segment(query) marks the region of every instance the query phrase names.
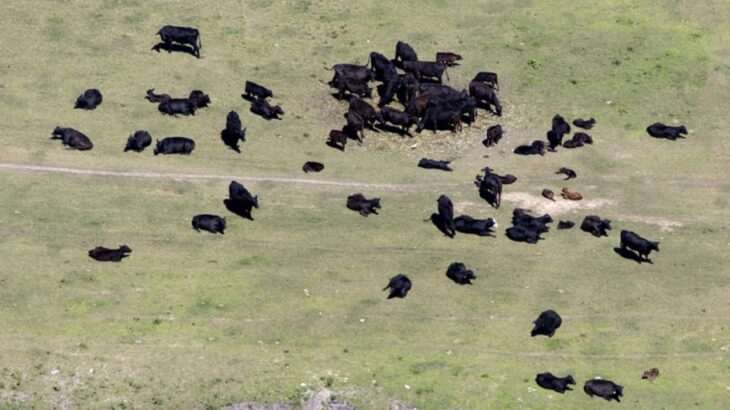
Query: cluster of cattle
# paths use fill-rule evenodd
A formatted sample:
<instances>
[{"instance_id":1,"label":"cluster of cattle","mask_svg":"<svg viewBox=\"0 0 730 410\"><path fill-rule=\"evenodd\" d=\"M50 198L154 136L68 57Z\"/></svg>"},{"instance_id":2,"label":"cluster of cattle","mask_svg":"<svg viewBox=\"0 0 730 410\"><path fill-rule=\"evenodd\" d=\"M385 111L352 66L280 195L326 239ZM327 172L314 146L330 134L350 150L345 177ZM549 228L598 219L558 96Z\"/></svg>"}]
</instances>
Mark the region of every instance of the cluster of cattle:
<instances>
[{"instance_id":1,"label":"cluster of cattle","mask_svg":"<svg viewBox=\"0 0 730 410\"><path fill-rule=\"evenodd\" d=\"M469 84L468 90L459 91L442 83L444 73L448 79L447 67L457 66L462 56L449 52L436 53L436 61L420 61L416 52L409 44L399 41L396 46L394 59L390 59L377 52L371 52L369 57L370 67L356 64L338 64L326 69L334 71L334 77L326 84L337 90L335 96L341 100L347 97L349 104L348 110L345 114L346 124L342 129L330 131L327 144L343 151L349 137L361 143L364 137L364 129L393 131L403 135L410 135L410 128L415 125L417 133L427 128L435 131L441 127L447 127L453 131L460 130L462 121L475 122L477 108L484 108L499 116L502 109L496 94L498 87L497 73L480 71ZM380 96L378 104L379 111L362 98L372 98L371 81L381 82L377 89ZM448 164L424 162L425 167L448 170ZM397 99L406 110L402 111L388 105Z\"/></svg>"},{"instance_id":2,"label":"cluster of cattle","mask_svg":"<svg viewBox=\"0 0 730 410\"><path fill-rule=\"evenodd\" d=\"M496 93L499 89L497 73L479 72L469 84L468 89L459 91L441 82L443 74L448 79L447 67L457 66L462 57L452 52L437 52L435 61L420 61L411 45L398 41L394 59L390 60L375 51L370 54L370 66L339 64L333 66L334 76L328 84L337 90L336 97L349 99L345 127L330 132L327 144L344 151L348 138L363 142L364 129L397 131L407 135L414 124L417 130L446 128L454 132L461 127L462 121L475 122L477 108L483 108L497 116L501 116L502 108ZM498 226L493 218L477 219L467 215L455 216L452 200L444 194L437 199L437 211L428 218L443 234L453 239L457 232L482 236L493 236L493 229ZM563 138L571 133L571 126L561 115L555 115L547 135L547 142L540 140L515 148L514 153L522 155L544 155L548 152L555 152L559 146L574 148L593 143L592 137L579 131L564 143ZM510 240L533 244L537 243L553 221L551 215L533 216L530 210L516 208L505 234ZM166 94L157 94L150 88L145 99L158 104L159 112L169 115L195 115L195 111L210 104L210 97L200 90L193 90L187 98L173 98ZM158 33L162 41L152 49L189 52L199 58L201 46L199 30L185 27L164 26ZM487 166L474 182L482 198L494 208L500 207L503 186L516 182L518 178L511 174L499 175ZM278 119L284 113L279 105L273 106L267 100L273 97L272 90L247 80L242 98L251 102L251 111L267 120ZM252 210L259 207L258 196L252 194L240 183L232 181L229 186L229 197L223 200L226 210L253 222ZM659 251L658 242L650 241L631 231L622 230L620 234L620 252L636 252L637 261L651 262L648 256L652 250ZM238 114L232 110L226 117L226 128L221 131L221 138L225 145L240 154L239 141L245 141L246 131ZM185 137L169 137L157 141L154 154L190 154L195 147L195 141ZM75 129L58 127L52 132L52 138L61 139L64 145L79 150L89 150L94 146L89 138ZM545 310L535 320L531 336L544 335L551 338L562 324L562 318L553 310ZM607 380L589 380L583 387L587 394L620 401L623 387ZM362 193L356 193L347 197L346 207L366 217L381 210L380 198L367 199ZM193 216L192 226L195 230L225 234L226 219L213 213ZM541 387L563 393L576 383L571 375L561 378L548 373L537 374L536 383ZM612 221L588 214L580 225L580 229L597 237L608 236ZM383 291L389 290L388 299L406 297L414 284L405 274L398 274L390 279ZM89 256L95 260L119 262L133 251L123 244L117 249L98 247L89 251ZM461 262L454 262L447 268L446 277L459 285L471 285L477 276ZM687 133L685 126L671 127L656 122L646 129L652 137L676 139ZM152 143L152 136L147 131L137 131L128 138L124 151L141 152ZM75 108L93 110L102 103L102 96L98 89L89 89L76 100ZM498 144L504 133L501 124L488 127L483 143L487 148ZM421 168L451 171L450 162L423 158L417 164ZM378 110L364 99L372 97L371 81L382 82L377 88L379 95ZM324 170L324 164L308 161L302 168L304 172L318 172ZM566 200L582 200L582 195L565 187L560 195ZM594 126L595 120L574 119L573 126L588 130ZM577 172L562 166L556 173L566 176L565 180L577 179ZM571 229L576 223L560 220L557 229ZM644 378L652 380L658 376L658 369L652 369L644 373ZM546 188L541 194L549 200L555 201L555 194ZM406 108L402 111L388 105L396 100Z\"/></svg>"}]
</instances>

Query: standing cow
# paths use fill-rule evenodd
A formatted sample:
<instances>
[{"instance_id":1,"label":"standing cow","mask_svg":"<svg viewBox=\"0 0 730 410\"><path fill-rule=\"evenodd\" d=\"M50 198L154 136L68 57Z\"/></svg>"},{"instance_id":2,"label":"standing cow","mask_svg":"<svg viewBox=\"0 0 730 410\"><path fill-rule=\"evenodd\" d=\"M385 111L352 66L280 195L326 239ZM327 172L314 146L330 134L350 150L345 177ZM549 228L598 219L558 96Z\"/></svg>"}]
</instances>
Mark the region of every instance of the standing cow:
<instances>
[{"instance_id":1,"label":"standing cow","mask_svg":"<svg viewBox=\"0 0 730 410\"><path fill-rule=\"evenodd\" d=\"M192 46L194 54L197 58L200 58L200 50L202 46L200 38L200 34L198 30L194 28L166 25L159 30L157 34L160 36L162 42L165 44L165 48L170 52L172 51L172 43L185 44Z\"/></svg>"}]
</instances>

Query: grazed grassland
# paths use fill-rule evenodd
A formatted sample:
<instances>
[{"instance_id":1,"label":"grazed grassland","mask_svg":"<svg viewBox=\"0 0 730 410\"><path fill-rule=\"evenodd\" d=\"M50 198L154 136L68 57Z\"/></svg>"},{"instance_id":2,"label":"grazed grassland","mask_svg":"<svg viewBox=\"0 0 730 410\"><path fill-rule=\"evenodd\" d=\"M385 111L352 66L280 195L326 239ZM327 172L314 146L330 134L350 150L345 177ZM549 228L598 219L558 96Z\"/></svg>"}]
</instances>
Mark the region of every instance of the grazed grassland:
<instances>
[{"instance_id":1,"label":"grazed grassland","mask_svg":"<svg viewBox=\"0 0 730 410\"><path fill-rule=\"evenodd\" d=\"M251 223L227 214L222 204L229 180L76 175L0 168L0 408L215 408L244 401L296 403L324 385L360 408L384 408L395 398L423 409L608 408L608 403L580 392L584 381L597 375L623 384L628 409L729 408L728 349L730 342L729 199L728 87L730 76L730 6L724 1L616 1L593 4L564 1L244 1L192 2L10 0L0 3L0 37L4 40L0 71L0 163L128 172L227 175L258 179L245 184L262 202ZM410 42L424 59L441 50L457 51L465 57L461 66L448 70L452 85L463 88L477 70L499 71L505 115L500 120L481 113L477 124L459 134L425 132L412 138L366 132L366 142L340 153L323 145L328 129L341 127L345 105L328 95L326 66L339 62L365 62L371 50L391 55L398 39ZM601 207L559 215L579 222L589 212L614 220L610 238L597 239L579 231L551 231L538 246L513 243L503 237L515 200L494 211L481 200L470 180L484 166L518 175L519 181L505 189L518 201L566 185L552 172L567 165L580 174L570 185ZM553 115L597 118L593 146L535 158L511 155L514 146L543 137ZM451 196L459 213L495 217L500 224L496 238L443 237L426 222L441 192ZM198 147L190 157L161 157L121 152L127 136L140 128L157 137L185 135L195 139ZM190 118L163 117L142 96L151 88L182 97L197 87L211 94L213 105ZM202 30L203 58L150 51L163 24L192 25ZM283 121L267 122L253 116L240 96L246 78L269 86L286 112ZM614 254L619 229L630 229L662 242L654 264L637 265ZM238 110L249 133L240 156L227 149L218 138L229 110ZM92 152L70 152L47 138L55 125L78 128L96 143ZM564 325L552 339L529 338L532 319L549 307L563 315ZM201 235L190 229L191 216L202 212L227 215L230 231L224 236ZM532 379L541 371L574 375L580 385L564 396L537 388ZM382 214L363 218L343 207L346 196L358 192L382 198ZM689 138L675 142L650 139L643 129L653 121L687 124ZM119 264L100 264L86 257L88 248L129 244L133 256ZM395 273L408 273L415 285L407 299L387 301L380 290ZM479 276L474 287L458 287L443 277L447 265L461 260ZM92 86L104 92L104 103L92 113L72 109L74 97ZM454 173L420 170L414 164L423 156L453 159ZM500 145L488 150L480 145L486 127L499 121L508 132ZM379 187L300 183L286 178L396 185ZM328 167L320 175L304 175L299 169L305 160L321 160ZM651 384L639 378L649 367L660 367L661 377Z\"/></svg>"}]
</instances>

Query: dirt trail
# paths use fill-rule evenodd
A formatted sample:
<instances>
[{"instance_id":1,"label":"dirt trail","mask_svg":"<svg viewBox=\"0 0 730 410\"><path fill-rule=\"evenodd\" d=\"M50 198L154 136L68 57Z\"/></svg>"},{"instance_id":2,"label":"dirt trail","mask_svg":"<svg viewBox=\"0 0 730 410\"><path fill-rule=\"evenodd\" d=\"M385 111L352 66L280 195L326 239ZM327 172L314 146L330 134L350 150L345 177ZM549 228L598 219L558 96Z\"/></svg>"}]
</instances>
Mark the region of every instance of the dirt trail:
<instances>
[{"instance_id":1,"label":"dirt trail","mask_svg":"<svg viewBox=\"0 0 730 410\"><path fill-rule=\"evenodd\" d=\"M397 190L405 190L422 187L443 185L447 184L404 184L370 183L350 181L337 181L314 179L267 177L213 174L194 174L151 172L135 172L113 171L33 165L10 163L0 163L0 169L4 169L33 172L59 173L83 175L120 177L183 180L217 179L224 180L230 180L234 179L242 181L259 182L273 182L295 184L324 185L343 187L364 187Z\"/></svg>"}]
</instances>

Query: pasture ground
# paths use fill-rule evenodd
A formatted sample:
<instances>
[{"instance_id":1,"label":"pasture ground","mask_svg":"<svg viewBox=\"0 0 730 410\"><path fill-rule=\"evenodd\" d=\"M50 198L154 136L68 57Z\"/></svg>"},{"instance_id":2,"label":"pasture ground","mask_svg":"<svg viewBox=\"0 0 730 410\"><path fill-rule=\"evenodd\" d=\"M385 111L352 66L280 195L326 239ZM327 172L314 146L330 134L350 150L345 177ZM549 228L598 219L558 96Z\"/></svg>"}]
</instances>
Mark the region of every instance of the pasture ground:
<instances>
[{"instance_id":1,"label":"pasture ground","mask_svg":"<svg viewBox=\"0 0 730 410\"><path fill-rule=\"evenodd\" d=\"M221 202L227 192L228 179L137 178L0 169L0 408L216 408L241 402L296 403L323 386L359 408L386 408L393 398L423 409L604 408L617 405L583 394L582 382L598 375L624 385L624 407L635 409L727 409L730 405L730 281L728 95L730 80L730 6L725 0L573 2L567 1L246 1L190 2L9 0L0 3L0 37L4 41L0 71L0 163L109 171L238 176L262 202L251 223L228 214ZM412 138L367 132L363 146L351 143L344 154L323 145L328 130L341 127L346 104L333 100L324 84L332 75L321 67L341 62L365 62L371 50L391 56L397 39L413 44L422 59L446 49L464 55L463 65L449 70L450 84L463 88L478 70L498 71L505 116L499 120L481 112L476 125L459 134L425 132ZM513 207L533 204L544 187L559 191L565 184L553 172L564 165L580 174L570 185L596 206L553 216L578 222L592 212L614 221L610 237L598 239L578 230L550 231L537 246L514 243L503 237ZM528 159L510 153L515 146L544 136L553 115L597 118L593 146ZM443 192L451 197L460 213L497 218L497 238L444 237L426 220ZM143 128L156 137L187 135L198 145L190 158L121 153L128 134ZM211 95L213 105L190 118L164 117L143 98L146 88L179 96L200 88ZM193 25L202 31L202 58L149 51L164 24ZM507 188L502 209L492 210L481 200L471 180L485 164L520 179ZM286 113L282 122L253 117L241 95L246 78L269 86ZM652 264L636 264L613 253L622 228L662 242ZM218 139L229 110L238 110L249 133L239 156ZM96 144L91 152L70 152L48 137L59 124L84 131ZM529 337L532 319L549 307L563 315L563 326L552 339ZM190 228L190 218L199 212L226 215L230 228L224 237L197 233ZM686 141L658 141L647 136L643 128L655 121L686 124L691 131ZM363 218L344 208L345 197L357 192L382 198L382 215ZM577 390L561 396L534 385L535 373L574 374ZM97 263L85 255L94 246L128 244L134 251L122 264ZM407 273L415 283L405 300L386 300L381 288L397 273ZM443 277L448 264L463 261L479 276L474 286L458 287ZM103 91L104 103L92 113L72 109L75 97L92 86ZM422 170L414 166L421 156L453 160L454 173ZM480 143L487 126L500 121L507 135L497 147L486 149ZM299 167L309 159L326 163L322 174L304 175ZM662 371L655 383L640 380L641 372L655 366ZM327 180L342 184L316 184L282 179Z\"/></svg>"}]
</instances>

